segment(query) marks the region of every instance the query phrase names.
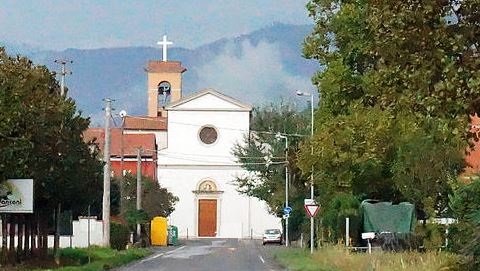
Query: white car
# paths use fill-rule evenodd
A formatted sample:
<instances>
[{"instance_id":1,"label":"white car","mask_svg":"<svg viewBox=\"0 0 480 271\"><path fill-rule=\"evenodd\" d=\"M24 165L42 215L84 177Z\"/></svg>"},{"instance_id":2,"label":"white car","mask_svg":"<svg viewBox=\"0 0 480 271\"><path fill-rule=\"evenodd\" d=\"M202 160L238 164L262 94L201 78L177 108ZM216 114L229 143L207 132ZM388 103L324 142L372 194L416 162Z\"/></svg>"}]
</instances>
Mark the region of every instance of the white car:
<instances>
[{"instance_id":1,"label":"white car","mask_svg":"<svg viewBox=\"0 0 480 271\"><path fill-rule=\"evenodd\" d=\"M275 243L282 244L282 234L280 230L278 229L266 229L263 235L263 245L265 245L267 243Z\"/></svg>"}]
</instances>

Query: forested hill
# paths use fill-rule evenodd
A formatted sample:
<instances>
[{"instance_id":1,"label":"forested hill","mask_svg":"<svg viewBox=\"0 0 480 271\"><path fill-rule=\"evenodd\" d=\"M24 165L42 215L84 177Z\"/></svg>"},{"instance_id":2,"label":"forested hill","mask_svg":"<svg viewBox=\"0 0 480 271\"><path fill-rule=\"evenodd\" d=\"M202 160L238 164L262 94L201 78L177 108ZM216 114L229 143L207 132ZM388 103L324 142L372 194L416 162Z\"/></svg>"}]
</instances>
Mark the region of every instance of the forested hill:
<instances>
[{"instance_id":1,"label":"forested hill","mask_svg":"<svg viewBox=\"0 0 480 271\"><path fill-rule=\"evenodd\" d=\"M255 105L261 105L293 97L295 89L312 91L311 77L319 67L315 61L302 58L302 42L312 29L311 25L295 25L276 24L248 34L229 39L223 39L191 49L175 47L169 49L168 56L169 60L179 60L188 71L183 74L184 82L183 87L184 95L206 88L212 88L245 102ZM130 114L146 114L146 76L144 68L149 59L161 59L161 50L156 47L137 47L90 49L69 49L62 51L44 51L23 45L19 47L9 44L4 44L10 52L24 54L31 58L35 63L47 65L51 70L60 70L53 60L63 58L75 61L67 67L74 73L67 76L66 83L70 90L69 95L75 99L79 108L84 114L92 117L94 127L102 123L102 99L107 97L115 99L114 106L118 111L125 109ZM301 100L297 103L305 103Z\"/></svg>"}]
</instances>

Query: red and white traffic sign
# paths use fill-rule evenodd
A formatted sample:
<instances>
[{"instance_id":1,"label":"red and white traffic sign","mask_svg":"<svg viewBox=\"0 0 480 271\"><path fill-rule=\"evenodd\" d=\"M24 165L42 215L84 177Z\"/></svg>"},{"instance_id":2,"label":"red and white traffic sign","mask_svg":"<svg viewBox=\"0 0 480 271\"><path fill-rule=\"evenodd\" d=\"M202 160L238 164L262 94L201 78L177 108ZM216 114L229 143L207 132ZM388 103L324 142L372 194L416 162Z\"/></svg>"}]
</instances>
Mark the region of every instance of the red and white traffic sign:
<instances>
[{"instance_id":1,"label":"red and white traffic sign","mask_svg":"<svg viewBox=\"0 0 480 271\"><path fill-rule=\"evenodd\" d=\"M319 205L313 204L305 204L304 207L306 211L308 216L311 217L315 217L318 212L320 208L319 209Z\"/></svg>"}]
</instances>

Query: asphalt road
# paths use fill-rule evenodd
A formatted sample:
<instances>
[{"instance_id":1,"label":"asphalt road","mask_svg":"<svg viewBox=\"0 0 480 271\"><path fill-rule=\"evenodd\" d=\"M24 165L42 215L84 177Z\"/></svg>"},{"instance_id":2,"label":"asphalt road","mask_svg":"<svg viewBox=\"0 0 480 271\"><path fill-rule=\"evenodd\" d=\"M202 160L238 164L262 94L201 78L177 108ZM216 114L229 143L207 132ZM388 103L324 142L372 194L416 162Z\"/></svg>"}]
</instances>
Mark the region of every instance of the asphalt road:
<instances>
[{"instance_id":1,"label":"asphalt road","mask_svg":"<svg viewBox=\"0 0 480 271\"><path fill-rule=\"evenodd\" d=\"M204 270L213 271L217 270L240 271L254 270L267 271L277 271L285 269L275 263L271 256L271 246L262 246L261 241L257 240L221 239L198 239L196 240L181 241L179 247L155 248L155 253L139 261L120 268L115 270L122 271L146 271L155 270L188 271L193 270L197 271Z\"/></svg>"}]
</instances>

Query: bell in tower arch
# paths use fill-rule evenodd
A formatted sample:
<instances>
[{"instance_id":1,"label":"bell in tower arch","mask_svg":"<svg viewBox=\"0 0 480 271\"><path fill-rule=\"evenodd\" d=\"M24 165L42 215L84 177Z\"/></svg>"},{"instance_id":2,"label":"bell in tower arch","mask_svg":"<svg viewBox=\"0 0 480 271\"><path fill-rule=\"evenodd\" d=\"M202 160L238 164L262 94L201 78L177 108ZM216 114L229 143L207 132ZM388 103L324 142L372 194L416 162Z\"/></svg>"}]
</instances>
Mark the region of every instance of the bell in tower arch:
<instances>
[{"instance_id":1,"label":"bell in tower arch","mask_svg":"<svg viewBox=\"0 0 480 271\"><path fill-rule=\"evenodd\" d=\"M169 102L170 98L171 91L171 87L170 83L166 81L163 81L158 84L158 99L159 103L163 106L167 104Z\"/></svg>"}]
</instances>

